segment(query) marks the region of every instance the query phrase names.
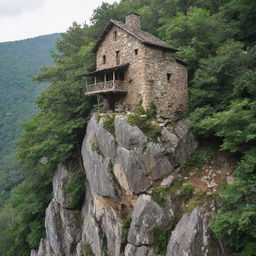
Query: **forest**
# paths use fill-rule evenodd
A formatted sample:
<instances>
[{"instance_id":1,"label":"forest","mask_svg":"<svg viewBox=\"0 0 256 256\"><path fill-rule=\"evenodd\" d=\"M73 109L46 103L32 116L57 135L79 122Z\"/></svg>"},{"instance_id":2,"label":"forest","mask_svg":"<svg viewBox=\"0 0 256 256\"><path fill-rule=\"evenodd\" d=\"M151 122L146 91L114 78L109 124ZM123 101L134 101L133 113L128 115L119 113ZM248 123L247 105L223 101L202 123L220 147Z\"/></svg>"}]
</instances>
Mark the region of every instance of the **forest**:
<instances>
[{"instance_id":1,"label":"forest","mask_svg":"<svg viewBox=\"0 0 256 256\"><path fill-rule=\"evenodd\" d=\"M28 255L32 247L37 249L40 239L45 236L44 225L45 210L52 196L52 177L58 162L81 162L80 149L87 122L96 105L95 99L84 97L84 83L80 76L95 69L95 56L91 50L99 34L110 19L122 20L128 12L134 11L142 15L142 26L144 30L154 34L179 49L177 56L188 63L189 77L190 110L189 117L192 122L191 127L202 145L205 141L214 141L218 143L218 149L230 152L236 160L235 181L231 184L226 186L220 200L220 208L211 221L210 227L216 237L223 238L232 249L235 256L256 256L256 106L256 48L255 44L256 32L256 2L246 0L122 0L118 3L110 4L104 3L95 10L91 18L91 25L73 23L66 33L57 41L56 50L52 55L54 67L43 67L39 73L32 78L36 81L50 84L36 100L38 111L31 119L23 124L23 133L18 142L17 156L24 169L23 173L24 179L11 193L10 199L6 201L0 212L0 255L10 256L17 255Z\"/></svg>"},{"instance_id":2,"label":"forest","mask_svg":"<svg viewBox=\"0 0 256 256\"><path fill-rule=\"evenodd\" d=\"M29 119L32 114L35 113L36 109L34 102L40 91L47 86L45 83L40 84L32 81L32 76L40 71L42 65L52 66L52 61L48 51L55 49L55 42L60 35L58 34L52 34L35 38L12 42L0 43L0 92L1 90L0 99L0 192L0 208L8 197L11 189L23 179L22 175L21 166L16 159L15 154L16 144L15 146L15 141L21 133L21 122Z\"/></svg>"}]
</instances>

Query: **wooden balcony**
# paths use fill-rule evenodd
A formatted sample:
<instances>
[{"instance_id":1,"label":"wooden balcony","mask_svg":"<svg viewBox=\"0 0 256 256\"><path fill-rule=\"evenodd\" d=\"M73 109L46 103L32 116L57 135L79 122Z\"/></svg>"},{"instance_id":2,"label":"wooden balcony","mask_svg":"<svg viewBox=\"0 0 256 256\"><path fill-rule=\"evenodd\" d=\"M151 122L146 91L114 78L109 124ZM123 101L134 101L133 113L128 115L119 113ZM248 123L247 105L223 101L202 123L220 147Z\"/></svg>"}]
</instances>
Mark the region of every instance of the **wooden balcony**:
<instances>
[{"instance_id":1,"label":"wooden balcony","mask_svg":"<svg viewBox=\"0 0 256 256\"><path fill-rule=\"evenodd\" d=\"M127 93L127 89L125 85L124 81L118 80L112 80L110 81L100 82L92 84L86 86L86 90L85 95L89 96L94 95L100 94L117 93Z\"/></svg>"}]
</instances>

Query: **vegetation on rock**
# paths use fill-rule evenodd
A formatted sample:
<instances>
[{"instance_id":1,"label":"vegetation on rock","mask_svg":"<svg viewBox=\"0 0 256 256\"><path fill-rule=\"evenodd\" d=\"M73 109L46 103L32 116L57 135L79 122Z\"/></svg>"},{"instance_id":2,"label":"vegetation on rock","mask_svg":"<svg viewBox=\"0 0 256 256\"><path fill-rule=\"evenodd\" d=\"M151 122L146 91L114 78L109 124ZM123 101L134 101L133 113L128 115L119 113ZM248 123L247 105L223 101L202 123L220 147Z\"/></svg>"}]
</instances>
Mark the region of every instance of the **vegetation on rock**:
<instances>
[{"instance_id":1,"label":"vegetation on rock","mask_svg":"<svg viewBox=\"0 0 256 256\"><path fill-rule=\"evenodd\" d=\"M219 142L220 149L232 152L239 162L235 174L235 182L227 187L221 208L211 222L211 228L218 237L224 237L226 242L233 248L235 255L246 256L254 256L256 249L256 203L255 199L256 175L256 151L255 147L256 131L256 105L255 101L256 91L256 56L255 52L256 24L255 20L256 2L247 0L195 1L171 0L121 0L120 3L109 4L105 3L95 10L91 19L92 25L79 26L75 22L57 43L57 53L53 53L54 67L44 69L34 78L38 81L51 83L49 87L43 91L37 102L39 112L29 121L24 124L24 132L19 141L18 155L24 169L24 180L12 193L11 199L0 212L0 254L8 256L29 254L30 249L38 246L40 238L44 237L44 213L51 197L51 178L58 162L73 159L79 161L81 142L84 135L87 121L93 108L94 99L84 97L84 84L80 77L83 73L94 70L95 56L90 52L98 35L110 18L120 20L131 11L135 11L142 15L142 28L160 37L179 49L177 56L187 61L189 66L190 114L193 129L200 139ZM149 140L155 140L161 131L153 120L153 114L140 108L128 117L129 124L137 126L148 136ZM203 160L207 158L208 154L203 153ZM162 190L159 197L162 201ZM198 158L192 161L202 161Z\"/></svg>"},{"instance_id":2,"label":"vegetation on rock","mask_svg":"<svg viewBox=\"0 0 256 256\"><path fill-rule=\"evenodd\" d=\"M113 115L108 114L108 116L107 114L104 118L103 127L109 132L110 132L113 136L115 132L114 119L115 121L115 116Z\"/></svg>"},{"instance_id":3,"label":"vegetation on rock","mask_svg":"<svg viewBox=\"0 0 256 256\"><path fill-rule=\"evenodd\" d=\"M161 128L155 120L156 111L155 106L156 105L151 104L150 108L148 110L144 110L141 106L136 109L133 113L128 115L128 121L130 125L139 127L143 133L147 136L150 141L156 141L157 139L161 134Z\"/></svg>"},{"instance_id":4,"label":"vegetation on rock","mask_svg":"<svg viewBox=\"0 0 256 256\"><path fill-rule=\"evenodd\" d=\"M65 186L64 187L65 192L67 192L68 196L68 208L75 209L80 209L82 205L84 199L85 193L85 176L83 171L81 170L76 170L75 172L74 170Z\"/></svg>"}]
</instances>

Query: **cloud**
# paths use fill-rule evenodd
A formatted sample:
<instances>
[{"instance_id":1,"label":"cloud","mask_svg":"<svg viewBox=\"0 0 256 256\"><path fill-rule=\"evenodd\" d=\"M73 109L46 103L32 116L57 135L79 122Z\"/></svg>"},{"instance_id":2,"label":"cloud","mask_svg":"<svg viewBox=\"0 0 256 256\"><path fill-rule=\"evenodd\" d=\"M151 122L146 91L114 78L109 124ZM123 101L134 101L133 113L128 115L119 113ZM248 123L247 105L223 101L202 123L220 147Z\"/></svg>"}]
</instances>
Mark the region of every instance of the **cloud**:
<instances>
[{"instance_id":1,"label":"cloud","mask_svg":"<svg viewBox=\"0 0 256 256\"><path fill-rule=\"evenodd\" d=\"M20 14L27 11L34 10L39 8L43 5L46 0L0 0L0 16L12 16Z\"/></svg>"}]
</instances>

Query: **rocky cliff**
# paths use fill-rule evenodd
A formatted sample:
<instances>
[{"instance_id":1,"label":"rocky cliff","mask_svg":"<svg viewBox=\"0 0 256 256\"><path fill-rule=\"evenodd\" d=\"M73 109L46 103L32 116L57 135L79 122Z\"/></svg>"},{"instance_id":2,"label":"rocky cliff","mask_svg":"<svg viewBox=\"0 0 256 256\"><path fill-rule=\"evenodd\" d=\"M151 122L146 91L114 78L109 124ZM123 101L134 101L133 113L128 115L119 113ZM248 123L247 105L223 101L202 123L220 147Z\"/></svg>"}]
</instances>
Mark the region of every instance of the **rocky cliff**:
<instances>
[{"instance_id":1,"label":"rocky cliff","mask_svg":"<svg viewBox=\"0 0 256 256\"><path fill-rule=\"evenodd\" d=\"M32 250L31 256L65 255L76 256L88 256L92 255L101 256L155 256L159 255L174 256L222 256L227 255L220 241L216 241L212 238L208 225L208 221L211 215L211 207L196 206L192 208L186 207L187 194L180 173L181 166L197 146L194 138L189 129L187 120L183 120L172 125L161 127L161 136L154 140L150 139L137 127L129 124L126 116L114 116L113 121L113 129L108 129L105 124L106 117L99 118L94 115L89 122L82 147L82 154L86 180L84 180L86 188L85 198L81 210L75 210L69 207L67 192L64 187L70 177L71 173L68 168L60 164L55 174L53 181L54 196L46 211L45 225L47 234L46 238L41 240L39 251Z\"/></svg>"}]
</instances>

